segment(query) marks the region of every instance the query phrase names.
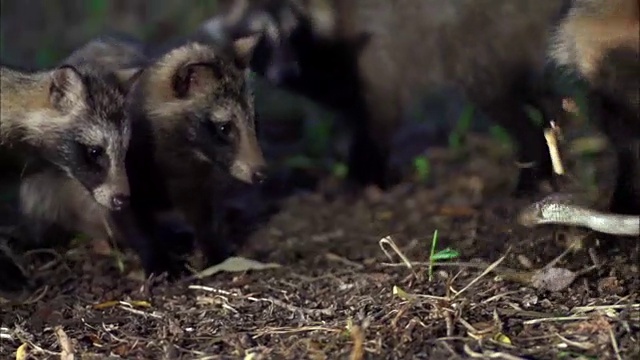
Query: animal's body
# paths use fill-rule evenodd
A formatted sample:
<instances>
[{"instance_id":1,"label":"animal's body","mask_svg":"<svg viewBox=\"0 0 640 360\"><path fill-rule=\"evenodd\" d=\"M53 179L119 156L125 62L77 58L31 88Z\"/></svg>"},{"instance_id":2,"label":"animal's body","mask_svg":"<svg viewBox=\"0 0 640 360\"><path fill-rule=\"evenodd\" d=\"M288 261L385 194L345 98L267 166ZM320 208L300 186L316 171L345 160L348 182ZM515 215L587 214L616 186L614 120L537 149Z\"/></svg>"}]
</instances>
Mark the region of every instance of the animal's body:
<instances>
[{"instance_id":1,"label":"animal's body","mask_svg":"<svg viewBox=\"0 0 640 360\"><path fill-rule=\"evenodd\" d=\"M277 84L306 96L340 112L350 120L354 128L349 164L350 177L361 184L393 185L394 176L386 170L391 139L412 103L418 100L425 91L437 91L444 88L456 87L483 112L508 131L519 143L519 162L535 164L521 171L517 188L525 192L535 190L537 182L551 178L551 166L542 131L528 119L524 106L531 105L541 110L548 119L560 112L560 99L543 79L548 27L560 11L562 1L519 0L459 0L451 1L429 0L417 1L355 0L351 1L331 0L265 0L255 1L231 0L220 13L199 29L219 42L260 30L264 35L254 54L252 66L255 71Z\"/></svg>"},{"instance_id":2,"label":"animal's body","mask_svg":"<svg viewBox=\"0 0 640 360\"><path fill-rule=\"evenodd\" d=\"M617 180L611 203L611 210L617 213L640 214L640 0L572 0L568 8L556 25L548 53L551 60L558 66L568 70L586 83L589 112L617 150L618 164Z\"/></svg>"},{"instance_id":3,"label":"animal's body","mask_svg":"<svg viewBox=\"0 0 640 360\"><path fill-rule=\"evenodd\" d=\"M173 275L185 269L173 259L174 255L183 255L190 247L193 234L210 264L217 262L228 256L222 239L215 239L219 234L214 231L215 197L223 182L231 176L247 183L253 183L262 179L265 165L254 127L253 97L246 77L246 68L255 39L239 39L231 49L218 49L194 40L187 40L157 54L144 53L142 43L120 42L115 38L103 38L88 43L85 49L104 49L104 44L109 44L111 65L121 69L136 68L140 59L144 59L143 70L128 98L127 114L132 118L132 138L126 160L132 194L130 212L107 215L99 212L92 214L83 210L83 194L73 190L73 184L66 185L77 198L67 202L63 213L56 219L46 219L48 223L61 223L73 218L78 225L73 229L86 232L93 237L113 237L127 242L136 250L148 274L168 271ZM50 177L56 175L42 173L32 184L22 184L34 191L56 197L61 193L42 185L53 181ZM89 215L79 222L77 214ZM101 223L103 218L108 218L108 227Z\"/></svg>"}]
</instances>

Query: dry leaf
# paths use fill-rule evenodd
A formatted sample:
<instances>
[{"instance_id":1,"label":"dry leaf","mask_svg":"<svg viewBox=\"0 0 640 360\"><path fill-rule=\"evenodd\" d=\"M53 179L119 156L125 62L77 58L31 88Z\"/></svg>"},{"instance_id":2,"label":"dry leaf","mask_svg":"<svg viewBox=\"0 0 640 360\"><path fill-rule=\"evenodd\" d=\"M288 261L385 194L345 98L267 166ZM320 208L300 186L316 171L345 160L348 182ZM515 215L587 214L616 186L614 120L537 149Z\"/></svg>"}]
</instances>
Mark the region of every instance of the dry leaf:
<instances>
[{"instance_id":1,"label":"dry leaf","mask_svg":"<svg viewBox=\"0 0 640 360\"><path fill-rule=\"evenodd\" d=\"M244 360L252 360L256 358L256 353L252 352L249 352L245 354Z\"/></svg>"},{"instance_id":2,"label":"dry leaf","mask_svg":"<svg viewBox=\"0 0 640 360\"><path fill-rule=\"evenodd\" d=\"M16 360L26 360L28 355L28 344L26 343L21 344L16 351Z\"/></svg>"},{"instance_id":3,"label":"dry leaf","mask_svg":"<svg viewBox=\"0 0 640 360\"><path fill-rule=\"evenodd\" d=\"M363 359L364 355L364 335L362 330L359 326L355 325L351 327L350 332L353 342L353 348L350 356L350 360L359 360Z\"/></svg>"},{"instance_id":4,"label":"dry leaf","mask_svg":"<svg viewBox=\"0 0 640 360\"><path fill-rule=\"evenodd\" d=\"M74 354L74 350L71 341L61 326L55 326L55 333L59 343L61 349L60 360L75 360Z\"/></svg>"},{"instance_id":5,"label":"dry leaf","mask_svg":"<svg viewBox=\"0 0 640 360\"><path fill-rule=\"evenodd\" d=\"M147 308L151 307L151 304L149 302L145 301L130 301L127 303L135 307L142 307Z\"/></svg>"},{"instance_id":6,"label":"dry leaf","mask_svg":"<svg viewBox=\"0 0 640 360\"><path fill-rule=\"evenodd\" d=\"M531 279L531 283L536 289L547 290L555 292L563 290L573 282L577 276L575 272L562 268L549 267L535 272Z\"/></svg>"},{"instance_id":7,"label":"dry leaf","mask_svg":"<svg viewBox=\"0 0 640 360\"><path fill-rule=\"evenodd\" d=\"M393 295L395 295L399 297L404 300L412 300L413 298L413 296L403 290L399 287L395 285L393 287Z\"/></svg>"},{"instance_id":8,"label":"dry leaf","mask_svg":"<svg viewBox=\"0 0 640 360\"><path fill-rule=\"evenodd\" d=\"M109 301L101 303L94 305L94 309L96 309L100 310L108 308L113 307L119 304L119 301L115 301Z\"/></svg>"},{"instance_id":9,"label":"dry leaf","mask_svg":"<svg viewBox=\"0 0 640 360\"><path fill-rule=\"evenodd\" d=\"M122 344L112 349L112 352L115 354L124 358L127 358L128 353L130 349L129 348L127 345L128 344Z\"/></svg>"},{"instance_id":10,"label":"dry leaf","mask_svg":"<svg viewBox=\"0 0 640 360\"><path fill-rule=\"evenodd\" d=\"M195 276L202 278L210 276L222 271L229 272L242 272L252 270L261 270L277 268L281 267L281 265L274 263L263 263L253 260L240 257L230 257L221 263L208 268L202 271Z\"/></svg>"},{"instance_id":11,"label":"dry leaf","mask_svg":"<svg viewBox=\"0 0 640 360\"><path fill-rule=\"evenodd\" d=\"M511 339L506 335L500 332L498 333L497 333L493 336L493 340L494 340L501 343L511 345L512 343Z\"/></svg>"}]
</instances>

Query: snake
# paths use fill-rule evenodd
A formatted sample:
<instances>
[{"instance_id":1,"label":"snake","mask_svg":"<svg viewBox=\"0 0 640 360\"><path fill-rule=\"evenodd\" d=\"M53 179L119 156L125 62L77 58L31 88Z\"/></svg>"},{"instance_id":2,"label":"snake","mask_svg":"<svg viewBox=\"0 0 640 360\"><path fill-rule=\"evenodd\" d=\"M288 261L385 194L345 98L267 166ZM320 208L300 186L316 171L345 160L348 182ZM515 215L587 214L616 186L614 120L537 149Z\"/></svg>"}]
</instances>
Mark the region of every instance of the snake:
<instances>
[{"instance_id":1,"label":"snake","mask_svg":"<svg viewBox=\"0 0 640 360\"><path fill-rule=\"evenodd\" d=\"M517 219L520 224L528 227L532 227L547 224L553 224L588 228L597 232L613 235L622 236L640 236L640 215L629 215L609 213L595 210L578 203L575 196L570 194L558 193L554 193L538 201L523 208L518 215Z\"/></svg>"}]
</instances>

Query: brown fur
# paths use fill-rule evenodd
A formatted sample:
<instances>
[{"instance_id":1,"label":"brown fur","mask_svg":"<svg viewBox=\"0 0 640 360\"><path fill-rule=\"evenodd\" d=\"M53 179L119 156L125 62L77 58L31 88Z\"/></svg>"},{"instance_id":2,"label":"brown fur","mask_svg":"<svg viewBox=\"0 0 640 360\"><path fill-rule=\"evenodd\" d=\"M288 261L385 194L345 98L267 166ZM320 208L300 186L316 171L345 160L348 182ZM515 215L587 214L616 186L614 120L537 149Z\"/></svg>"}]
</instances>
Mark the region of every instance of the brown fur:
<instances>
[{"instance_id":1,"label":"brown fur","mask_svg":"<svg viewBox=\"0 0 640 360\"><path fill-rule=\"evenodd\" d=\"M216 191L223 176L219 170L220 161L226 161L230 174L243 181L252 183L252 172L265 166L253 124L254 109L252 95L246 80L246 71L234 63L233 59L210 46L196 41L190 41L165 53L146 69L133 94L134 134L133 149L131 161L133 167L143 167L153 158L154 163L146 174L151 177L136 177L139 187L147 194L140 194L139 199L153 199L157 203L151 206L156 214L176 208L195 232L195 237L210 262L216 262L226 256L218 241L213 241L214 233L212 227ZM222 121L231 121L236 131L238 146L227 160L216 159L199 142L204 141L208 145L210 134L203 123L193 120L199 117L215 126ZM252 44L245 40L237 43L235 58L246 66L244 53L251 50ZM182 71L192 68L190 85L185 91L180 84ZM152 270L163 264L146 264L148 269ZM152 147L152 153L146 156L143 148ZM149 186L153 178L162 183ZM220 148L217 152L224 153L230 151ZM137 204L142 209L150 204ZM206 140L199 140L201 136L206 136ZM145 210L138 213L149 213Z\"/></svg>"},{"instance_id":2,"label":"brown fur","mask_svg":"<svg viewBox=\"0 0 640 360\"><path fill-rule=\"evenodd\" d=\"M128 112L133 120L132 142L127 157L127 169L130 176L132 192L132 211L109 215L102 209L89 206L86 194L78 189L78 184L55 173L42 173L22 183L25 194L35 194L49 206L43 208L29 207L32 215L60 225L69 230L80 231L96 238L112 237L128 242L139 253L147 272L174 271L173 261L165 257L173 254L182 244L165 244L162 239L167 238L175 242L182 241L170 233L195 232L208 257L214 260L226 254L219 249L213 234L212 224L216 190L230 173L244 182L253 182L251 175L264 165L253 124L253 99L246 81L244 68L255 41L243 39L236 42L230 58L227 52L193 41L175 47L153 59L147 59L139 46L139 53L127 52L134 48L124 43L121 52L116 39L98 39L97 42L110 44L110 52L117 61L105 60L111 68L127 68L144 56L146 65L129 96ZM213 136L205 124L210 121L215 125L229 120L234 124L239 138L237 154L230 153L226 170L219 168L220 161L215 154L202 147L201 137ZM34 204L33 197L24 196L23 205ZM85 51L82 58L91 61L93 51ZM102 48L90 42L84 49ZM225 153L231 151L220 147L219 152ZM184 69L192 69L193 73L184 73Z\"/></svg>"},{"instance_id":3,"label":"brown fur","mask_svg":"<svg viewBox=\"0 0 640 360\"><path fill-rule=\"evenodd\" d=\"M554 32L548 53L550 58L559 66L570 69L593 85L603 87L606 80L602 78L602 70L611 66L606 62L611 61L611 54L621 50L628 51L630 57L627 61L632 62L634 53L637 61L640 53L640 3L636 0L613 0L604 2L600 0L578 0L573 2L571 8L564 19L559 23ZM640 110L640 92L633 88L625 94L630 105L636 110ZM630 73L621 74L621 76L632 77L638 74Z\"/></svg>"},{"instance_id":4,"label":"brown fur","mask_svg":"<svg viewBox=\"0 0 640 360\"><path fill-rule=\"evenodd\" d=\"M537 162L537 167L548 163L542 133L532 125L521 108L529 99L522 99L511 92L528 91L520 86L526 76L542 71L548 24L559 8L558 2L537 0L503 1L488 0L454 1L427 0L423 1L400 0L392 3L384 0L365 0L346 2L334 1L337 16L335 34L347 38L352 38L363 32L373 34L358 59L365 101L370 116L372 137L375 142L387 144L402 118L403 113L423 90L433 90L452 85L458 86L478 108L520 140L521 162ZM548 177L548 167L545 173L526 177Z\"/></svg>"},{"instance_id":5,"label":"brown fur","mask_svg":"<svg viewBox=\"0 0 640 360\"><path fill-rule=\"evenodd\" d=\"M639 17L639 2L635 0L585 0L575 1L567 16L558 26L555 30L549 52L550 57L556 61L559 66L569 66L573 68L586 78L593 79L596 75L597 70L607 51L622 46L638 52L640 48L640 44L638 40L640 36Z\"/></svg>"},{"instance_id":6,"label":"brown fur","mask_svg":"<svg viewBox=\"0 0 640 360\"><path fill-rule=\"evenodd\" d=\"M586 82L589 112L596 122L609 138L618 152L618 168L617 181L611 202L611 210L619 213L640 214L640 40L640 0L573 0L565 16L561 18L553 32L553 38L548 50L549 57L559 66L570 71Z\"/></svg>"},{"instance_id":7,"label":"brown fur","mask_svg":"<svg viewBox=\"0 0 640 360\"><path fill-rule=\"evenodd\" d=\"M1 86L0 94L1 102L0 129L0 144L7 145L14 145L25 142L34 146L45 145L50 145L51 140L43 135L53 132L57 132L61 123L69 122L71 118L63 115L54 107L49 98L49 89L52 79L52 72L29 74L3 66L0 68ZM77 98L83 94L75 94ZM73 91L79 91L75 87Z\"/></svg>"},{"instance_id":8,"label":"brown fur","mask_svg":"<svg viewBox=\"0 0 640 360\"><path fill-rule=\"evenodd\" d=\"M277 47L290 40L292 49L277 49L271 53L272 58L286 58L290 51L296 52L301 78L293 80L291 87L339 110L355 123L355 133L349 163L350 171L358 182L384 185L390 181L380 168L387 164L391 139L410 107L426 93L453 87L459 89L483 112L507 130L520 144L519 162L532 163L537 167L523 170L517 188L527 191L533 190L536 183L551 176L550 161L541 129L531 123L523 109L524 105L533 105L549 115L561 108L561 99L547 94L542 79L545 61L544 52L548 38L548 26L560 10L561 1L518 0L454 0L396 0L266 0L251 2L236 0L224 21L217 17L203 26L203 31L223 40L254 27L263 27L268 46ZM263 22L264 16L281 13L288 8L296 8L299 27L282 25L282 20ZM268 63L263 75L278 74ZM326 64L344 64L344 69L337 75L336 67ZM349 98L348 102L330 96L332 92L339 92L341 98ZM355 80L344 80L356 71ZM324 80L333 76L333 86ZM311 36L305 34L307 26L311 28ZM225 36L225 26L230 34ZM340 92L347 87L349 92Z\"/></svg>"}]
</instances>

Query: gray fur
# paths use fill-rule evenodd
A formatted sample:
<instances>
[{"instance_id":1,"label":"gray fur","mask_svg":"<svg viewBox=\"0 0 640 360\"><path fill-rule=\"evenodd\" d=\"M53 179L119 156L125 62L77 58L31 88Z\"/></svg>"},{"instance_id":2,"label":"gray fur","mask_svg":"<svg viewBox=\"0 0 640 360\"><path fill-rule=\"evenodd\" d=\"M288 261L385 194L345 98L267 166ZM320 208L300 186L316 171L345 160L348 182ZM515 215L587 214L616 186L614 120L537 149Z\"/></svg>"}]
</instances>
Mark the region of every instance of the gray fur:
<instances>
[{"instance_id":1,"label":"gray fur","mask_svg":"<svg viewBox=\"0 0 640 360\"><path fill-rule=\"evenodd\" d=\"M33 227L45 229L50 225L55 224L69 230L77 230L95 237L104 237L106 233L104 226L108 210L112 209L114 196L129 197L130 191L125 162L131 135L131 123L125 111L126 101L125 97L139 72L140 58L120 66L117 62L125 58L110 38L101 38L97 41L85 44L62 62L61 66L70 65L85 77L77 91L74 110L56 118L50 114L36 116L29 114L8 117L15 120L9 124L18 124L20 131L13 132L19 134L41 152L58 154L52 159L57 167L46 167L42 170L26 177L21 181L20 196L21 212ZM101 148L103 153L100 170L84 164L76 142ZM19 76L42 79L39 92L45 92L50 72L32 75L18 72ZM123 49L128 57L133 51L128 43ZM13 99L20 98L22 93L9 92ZM41 234L36 231L34 235L39 238ZM48 105L46 101L42 101L42 106Z\"/></svg>"},{"instance_id":2,"label":"gray fur","mask_svg":"<svg viewBox=\"0 0 640 360\"><path fill-rule=\"evenodd\" d=\"M100 205L91 197L77 180L66 176L55 169L45 169L22 180L20 187L20 201L21 211L26 217L27 222L33 226L45 226L55 224L67 230L75 230L96 239L106 239L110 236L105 224L108 215L104 207Z\"/></svg>"},{"instance_id":3,"label":"gray fur","mask_svg":"<svg viewBox=\"0 0 640 360\"><path fill-rule=\"evenodd\" d=\"M229 52L190 40L151 59L146 60L142 45L134 47L116 40L101 38L87 44L79 59L89 62L108 45L111 58L104 61L109 68L126 68L141 62L148 62L128 97L128 112L133 122L132 138L127 161L128 173L131 180L132 202L136 220L117 221L100 208L88 207L87 195L79 190L78 184L54 172L42 173L23 183L23 207L33 216L41 218L56 218L54 222L70 230L80 231L95 237L114 236L121 240L140 241L138 226L142 226L145 238L153 238L152 230L144 225L150 218L157 223L186 223L195 228L202 241L212 243L211 223L216 185L230 174L246 182L251 182L253 173L265 165L255 133L253 95L246 83L247 70L237 67L246 61L246 50L251 50L251 42L238 44L237 57L229 56ZM174 87L176 75L189 64L204 64L212 68L197 68L198 76L186 95L178 96ZM220 147L211 129L228 122L232 123L236 135L231 147ZM138 251L153 253L154 243L143 244L133 243ZM33 198L49 199L52 205L38 209ZM158 270L154 264L145 261L147 255L140 253L147 271ZM207 254L214 257L222 254ZM163 263L156 266L169 266Z\"/></svg>"},{"instance_id":4,"label":"gray fur","mask_svg":"<svg viewBox=\"0 0 640 360\"><path fill-rule=\"evenodd\" d=\"M0 123L3 145L15 151L26 152L47 161L48 165L22 179L20 194L21 210L35 228L57 223L66 227L73 227L74 217L90 218L92 214L115 208L114 198L127 199L130 193L129 183L125 167L125 159L131 134L131 124L125 112L125 96L134 77L135 72L120 73L97 64L81 60L75 53L55 69L33 73L6 67L2 67L2 119ZM98 230L90 230L94 235Z\"/></svg>"}]
</instances>

